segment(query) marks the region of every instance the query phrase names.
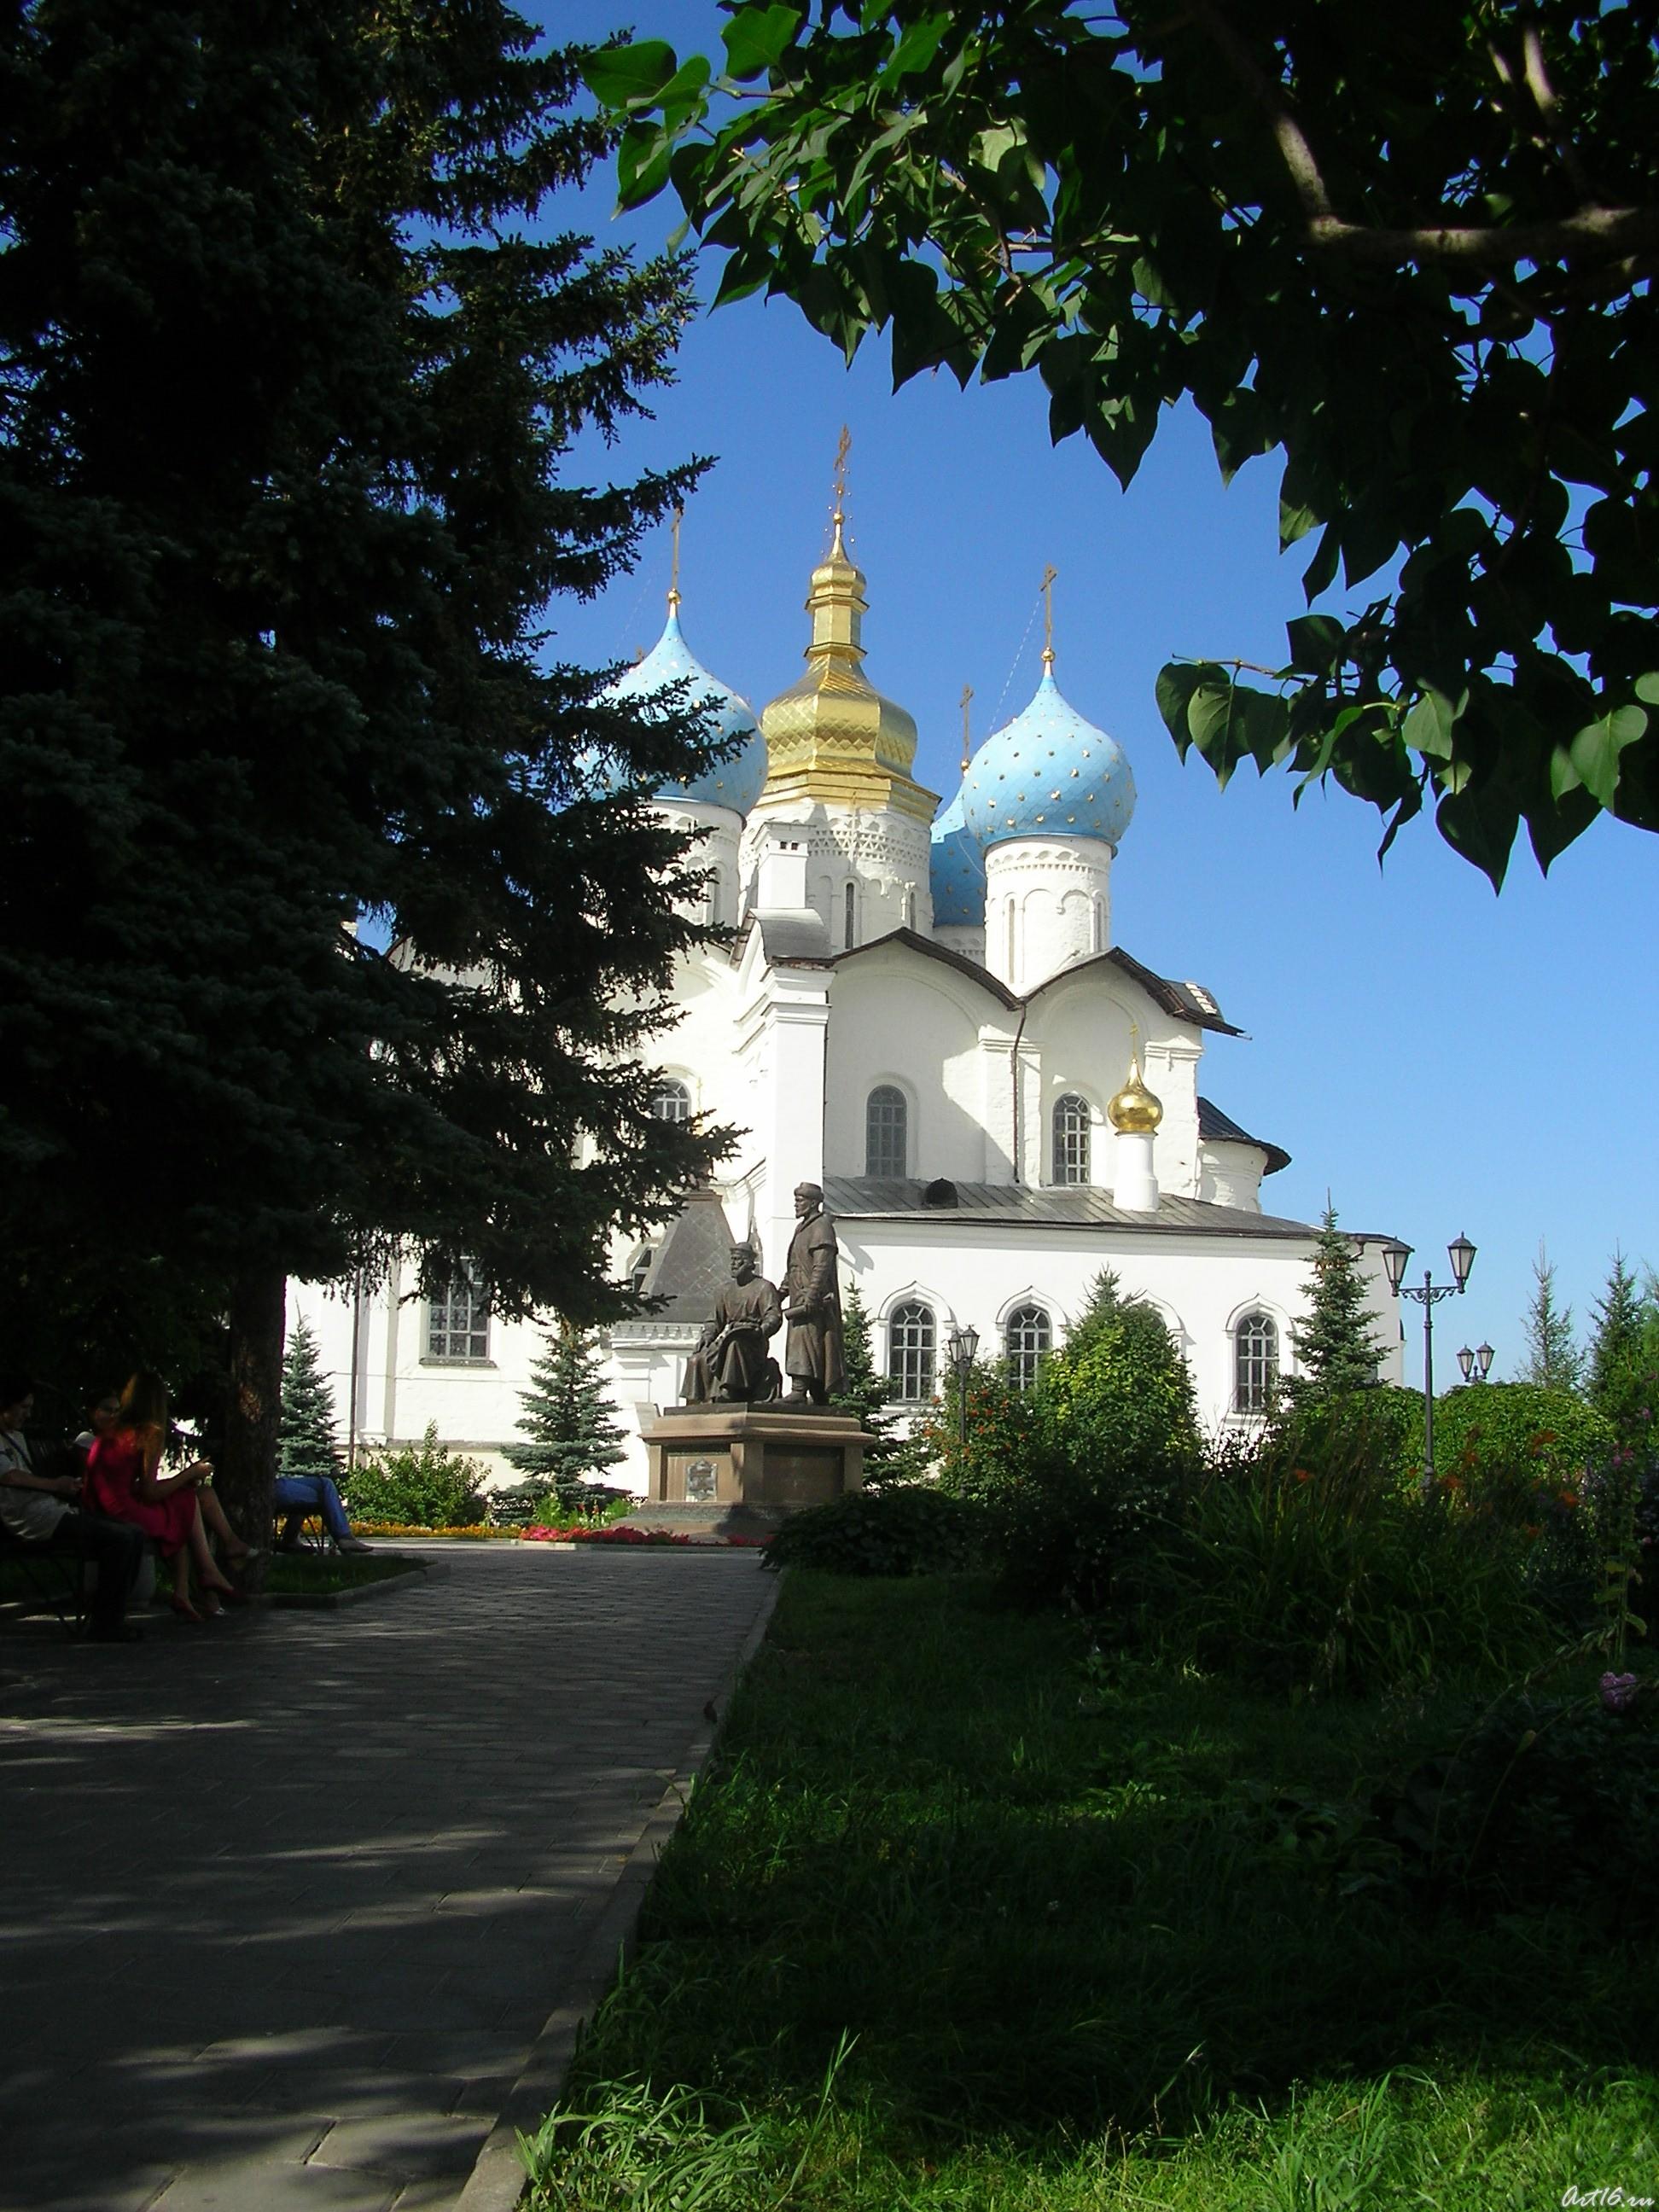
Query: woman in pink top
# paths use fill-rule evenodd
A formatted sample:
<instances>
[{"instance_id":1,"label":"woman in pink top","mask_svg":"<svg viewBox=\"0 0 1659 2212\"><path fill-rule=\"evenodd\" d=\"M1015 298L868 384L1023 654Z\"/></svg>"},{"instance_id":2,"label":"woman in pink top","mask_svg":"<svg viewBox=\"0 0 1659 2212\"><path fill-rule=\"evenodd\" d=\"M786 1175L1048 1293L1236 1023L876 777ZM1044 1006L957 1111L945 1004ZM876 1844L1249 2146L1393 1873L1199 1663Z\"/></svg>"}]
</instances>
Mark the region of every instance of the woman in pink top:
<instances>
[{"instance_id":1,"label":"woman in pink top","mask_svg":"<svg viewBox=\"0 0 1659 2212\"><path fill-rule=\"evenodd\" d=\"M232 1564L249 1558L252 1548L234 1531L212 1490L203 1487L213 1472L206 1461L197 1461L175 1475L162 1475L159 1468L170 1413L166 1388L159 1376L144 1370L132 1376L121 1395L119 1413L112 1425L97 1434L87 1457L86 1495L92 1510L136 1525L155 1541L162 1557L173 1561L173 1607L184 1618L198 1623L218 1609L224 1596L240 1599L242 1595L221 1571L209 1543L209 1528L218 1535ZM191 1597L190 1565L193 1556L204 1596L204 1610L198 1610Z\"/></svg>"}]
</instances>

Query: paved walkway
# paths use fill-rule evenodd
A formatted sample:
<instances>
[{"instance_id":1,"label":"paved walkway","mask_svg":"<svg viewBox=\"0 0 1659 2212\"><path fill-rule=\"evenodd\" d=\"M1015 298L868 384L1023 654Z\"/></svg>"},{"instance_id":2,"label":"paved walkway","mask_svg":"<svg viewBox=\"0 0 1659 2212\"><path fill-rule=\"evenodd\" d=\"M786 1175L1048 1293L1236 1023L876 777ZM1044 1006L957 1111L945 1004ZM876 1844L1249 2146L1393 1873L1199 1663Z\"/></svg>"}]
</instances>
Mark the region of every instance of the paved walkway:
<instances>
[{"instance_id":1,"label":"paved walkway","mask_svg":"<svg viewBox=\"0 0 1659 2212\"><path fill-rule=\"evenodd\" d=\"M615 1553L483 1545L445 1549L446 1574L337 1612L252 1612L196 1631L167 1619L137 1647L88 1647L46 1622L0 1629L0 2203L10 2212L406 2211L451 2206L629 1852L689 1751L768 1593L752 1552Z\"/></svg>"}]
</instances>

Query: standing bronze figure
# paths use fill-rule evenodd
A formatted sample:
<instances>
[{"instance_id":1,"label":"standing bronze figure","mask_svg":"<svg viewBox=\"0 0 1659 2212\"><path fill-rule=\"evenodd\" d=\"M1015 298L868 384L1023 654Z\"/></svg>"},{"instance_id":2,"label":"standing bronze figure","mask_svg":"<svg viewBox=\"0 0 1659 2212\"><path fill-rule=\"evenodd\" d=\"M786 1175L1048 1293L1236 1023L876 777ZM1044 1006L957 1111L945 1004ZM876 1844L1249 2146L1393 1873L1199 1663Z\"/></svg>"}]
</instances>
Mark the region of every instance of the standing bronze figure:
<instances>
[{"instance_id":1,"label":"standing bronze figure","mask_svg":"<svg viewBox=\"0 0 1659 2212\"><path fill-rule=\"evenodd\" d=\"M834 1222L824 1210L823 1192L817 1184L802 1183L794 1191L794 1206L799 1224L791 1241L781 1290L788 1326L785 1365L792 1384L787 1402L823 1404L845 1383L842 1310L839 1296L837 1243Z\"/></svg>"}]
</instances>

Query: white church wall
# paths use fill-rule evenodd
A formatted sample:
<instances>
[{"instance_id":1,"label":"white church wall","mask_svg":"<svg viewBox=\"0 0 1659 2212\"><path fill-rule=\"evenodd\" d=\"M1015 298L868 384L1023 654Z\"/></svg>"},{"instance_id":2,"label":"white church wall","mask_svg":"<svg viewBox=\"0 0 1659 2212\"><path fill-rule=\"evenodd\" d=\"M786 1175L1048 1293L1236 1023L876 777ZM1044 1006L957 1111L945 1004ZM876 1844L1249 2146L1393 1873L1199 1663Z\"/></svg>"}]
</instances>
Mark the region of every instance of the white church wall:
<instances>
[{"instance_id":1,"label":"white church wall","mask_svg":"<svg viewBox=\"0 0 1659 2212\"><path fill-rule=\"evenodd\" d=\"M824 1100L823 1167L830 1174L862 1176L866 1168L866 1111L869 1092L882 1082L896 1083L915 1106L908 1139L909 1171L926 1179L981 1180L986 1171L980 1024L988 1000L969 979L900 945L890 950L879 947L835 971L830 1002Z\"/></svg>"},{"instance_id":2,"label":"white church wall","mask_svg":"<svg viewBox=\"0 0 1659 2212\"><path fill-rule=\"evenodd\" d=\"M844 1279L855 1280L872 1319L872 1351L879 1366L887 1365L887 1323L896 1306L915 1297L931 1305L936 1321L936 1360L941 1371L951 1329L969 1323L980 1332L982 1354L1000 1355L1007 1315L1019 1303L1040 1303L1050 1315L1056 1345L1087 1305L1093 1285L1103 1268L1112 1267L1125 1291L1145 1297L1160 1310L1188 1360L1203 1425L1212 1433L1233 1419L1234 1329L1242 1313L1260 1310L1274 1318L1286 1372L1293 1367L1290 1328L1303 1310L1313 1243L1291 1240L1117 1231L1106 1237L1071 1234L1035 1235L1029 1225L958 1224L948 1230L920 1218L894 1221L842 1220L841 1227ZM1395 1334L1395 1306L1373 1284L1371 1303L1384 1316L1382 1335ZM1384 1379L1399 1380L1399 1346L1396 1340L1384 1347Z\"/></svg>"},{"instance_id":3,"label":"white church wall","mask_svg":"<svg viewBox=\"0 0 1659 2212\"><path fill-rule=\"evenodd\" d=\"M1261 1184L1267 1157L1259 1146L1218 1139L1203 1142L1200 1153L1200 1196L1206 1201L1247 1211L1261 1212Z\"/></svg>"}]
</instances>

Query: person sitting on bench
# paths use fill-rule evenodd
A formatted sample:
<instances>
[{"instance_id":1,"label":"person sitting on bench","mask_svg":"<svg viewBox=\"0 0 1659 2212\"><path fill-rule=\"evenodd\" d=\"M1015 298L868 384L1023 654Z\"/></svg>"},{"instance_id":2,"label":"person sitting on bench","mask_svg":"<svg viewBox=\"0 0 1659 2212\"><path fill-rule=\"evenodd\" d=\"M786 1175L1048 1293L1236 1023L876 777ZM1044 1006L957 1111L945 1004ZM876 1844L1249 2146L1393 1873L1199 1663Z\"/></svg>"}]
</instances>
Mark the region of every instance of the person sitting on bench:
<instances>
[{"instance_id":1,"label":"person sitting on bench","mask_svg":"<svg viewBox=\"0 0 1659 2212\"><path fill-rule=\"evenodd\" d=\"M276 1548L289 1553L305 1549L301 1532L306 1518L318 1516L337 1551L345 1553L368 1553L373 1548L353 1534L335 1482L326 1476L279 1474L273 1484L275 1506L285 1515Z\"/></svg>"},{"instance_id":2,"label":"person sitting on bench","mask_svg":"<svg viewBox=\"0 0 1659 2212\"><path fill-rule=\"evenodd\" d=\"M23 1543L56 1549L73 1548L93 1564L95 1572L88 1634L96 1642L125 1642L137 1639L143 1632L125 1623L125 1608L143 1559L143 1534L132 1525L82 1510L82 1485L76 1476L47 1474L36 1466L36 1454L25 1432L33 1411L33 1386L22 1376L0 1376L0 1519Z\"/></svg>"}]
</instances>

